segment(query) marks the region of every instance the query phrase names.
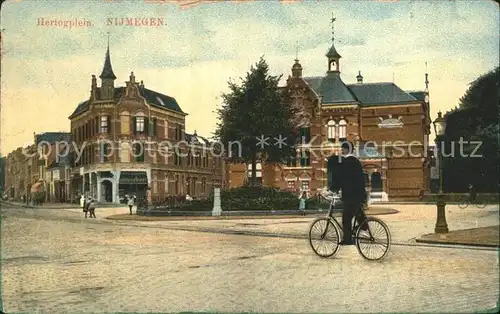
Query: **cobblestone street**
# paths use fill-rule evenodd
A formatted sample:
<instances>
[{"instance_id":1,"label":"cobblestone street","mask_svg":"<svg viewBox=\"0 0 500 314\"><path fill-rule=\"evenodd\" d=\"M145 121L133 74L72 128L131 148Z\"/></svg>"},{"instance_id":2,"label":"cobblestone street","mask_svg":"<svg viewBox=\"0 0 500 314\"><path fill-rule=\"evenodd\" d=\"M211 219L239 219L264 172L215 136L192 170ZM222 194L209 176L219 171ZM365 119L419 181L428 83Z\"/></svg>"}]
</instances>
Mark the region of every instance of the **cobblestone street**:
<instances>
[{"instance_id":1,"label":"cobblestone street","mask_svg":"<svg viewBox=\"0 0 500 314\"><path fill-rule=\"evenodd\" d=\"M2 278L3 308L4 312L55 313L82 312L177 312L182 311L267 312L468 312L495 307L499 294L498 258L496 250L410 246L393 246L390 255L381 262L370 262L363 260L354 247L343 247L334 259L317 258L304 240L172 230L168 229L174 222L121 222L102 219L102 211L95 220L84 219L78 210L40 210L2 207ZM399 206L400 214L380 216L391 228L396 241L404 242L424 232L432 232L433 225L427 226L436 213L429 207L416 208L413 214ZM449 229L464 225L487 225L498 218L498 207L468 213L449 210ZM269 224L261 227L270 231L304 232L312 218L296 219L297 223ZM175 223L193 227L209 223L218 228L231 221L190 221Z\"/></svg>"}]
</instances>

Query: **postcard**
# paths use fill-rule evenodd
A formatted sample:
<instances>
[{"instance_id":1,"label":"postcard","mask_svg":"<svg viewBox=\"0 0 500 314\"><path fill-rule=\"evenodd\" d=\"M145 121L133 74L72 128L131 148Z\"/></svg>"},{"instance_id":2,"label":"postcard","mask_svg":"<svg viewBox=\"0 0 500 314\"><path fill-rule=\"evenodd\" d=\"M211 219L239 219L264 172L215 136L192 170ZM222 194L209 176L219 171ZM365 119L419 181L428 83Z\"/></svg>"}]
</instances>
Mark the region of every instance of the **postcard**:
<instances>
[{"instance_id":1,"label":"postcard","mask_svg":"<svg viewBox=\"0 0 500 314\"><path fill-rule=\"evenodd\" d=\"M176 0L96 0L92 1L13 0L1 2L0 38L1 76L0 104L1 310L6 313L261 313L498 312L499 296L498 250L499 246L498 142L499 14L498 2L492 1Z\"/></svg>"}]
</instances>

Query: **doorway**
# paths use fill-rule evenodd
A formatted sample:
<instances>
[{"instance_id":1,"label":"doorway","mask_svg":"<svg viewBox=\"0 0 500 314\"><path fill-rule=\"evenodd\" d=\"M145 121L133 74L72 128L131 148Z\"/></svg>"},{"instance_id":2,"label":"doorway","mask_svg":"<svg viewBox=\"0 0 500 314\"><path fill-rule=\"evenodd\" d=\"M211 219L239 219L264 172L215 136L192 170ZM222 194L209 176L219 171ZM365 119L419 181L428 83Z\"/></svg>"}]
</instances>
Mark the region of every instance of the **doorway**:
<instances>
[{"instance_id":1,"label":"doorway","mask_svg":"<svg viewBox=\"0 0 500 314\"><path fill-rule=\"evenodd\" d=\"M383 189L381 175L379 172L373 172L371 176L371 191L374 192L383 192Z\"/></svg>"},{"instance_id":2,"label":"doorway","mask_svg":"<svg viewBox=\"0 0 500 314\"><path fill-rule=\"evenodd\" d=\"M103 180L101 183L101 191L100 200L106 202L112 202L113 200L113 191L112 182L108 180Z\"/></svg>"}]
</instances>

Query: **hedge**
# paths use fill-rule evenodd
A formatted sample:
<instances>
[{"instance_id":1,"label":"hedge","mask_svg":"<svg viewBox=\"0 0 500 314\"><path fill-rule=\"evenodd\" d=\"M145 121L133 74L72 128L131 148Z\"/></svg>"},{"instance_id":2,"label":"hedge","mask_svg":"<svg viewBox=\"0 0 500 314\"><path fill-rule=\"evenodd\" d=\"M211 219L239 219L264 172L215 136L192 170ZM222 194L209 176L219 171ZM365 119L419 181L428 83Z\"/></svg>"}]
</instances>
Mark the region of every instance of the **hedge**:
<instances>
[{"instance_id":1,"label":"hedge","mask_svg":"<svg viewBox=\"0 0 500 314\"><path fill-rule=\"evenodd\" d=\"M269 187L249 186L245 186L221 191L221 206L223 211L263 210L287 210L298 209L299 204L299 200L297 195L291 192L286 191L282 191L276 188ZM176 199L172 202L167 201L163 204L150 207L149 210L159 210L163 211L167 210L178 211L207 211L213 209L213 192L207 199L201 200L195 200L189 201Z\"/></svg>"}]
</instances>

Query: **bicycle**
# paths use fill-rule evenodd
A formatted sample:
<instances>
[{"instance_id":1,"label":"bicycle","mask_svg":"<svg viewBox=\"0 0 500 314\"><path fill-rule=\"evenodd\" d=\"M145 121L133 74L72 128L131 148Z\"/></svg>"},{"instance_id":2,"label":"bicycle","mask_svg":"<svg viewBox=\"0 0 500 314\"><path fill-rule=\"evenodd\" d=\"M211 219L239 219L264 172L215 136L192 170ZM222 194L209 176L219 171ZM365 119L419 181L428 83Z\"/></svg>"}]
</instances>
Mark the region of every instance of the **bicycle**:
<instances>
[{"instance_id":1,"label":"bicycle","mask_svg":"<svg viewBox=\"0 0 500 314\"><path fill-rule=\"evenodd\" d=\"M326 217L317 218L311 224L308 237L310 246L316 255L324 258L331 257L337 253L340 247L340 241L344 232L341 225L333 215L335 207L340 204L340 197L336 196L333 192L328 191L329 195L321 195L326 199L330 201L329 209ZM391 245L391 235L388 226L381 220L374 217L367 217L360 225L354 217L352 232L352 236L359 254L364 258L368 260L380 260L388 255ZM331 242L333 245L332 251L325 253L320 253L313 243L316 241L325 242ZM373 256L369 256L371 246L379 249L380 254ZM321 224L326 225L323 232L320 230L318 237L313 235L313 231L317 228L321 228ZM328 240L327 235L330 230L333 234L331 240ZM381 236L378 236L379 232ZM367 229L366 231L362 229Z\"/></svg>"},{"instance_id":2,"label":"bicycle","mask_svg":"<svg viewBox=\"0 0 500 314\"><path fill-rule=\"evenodd\" d=\"M479 200L473 200L473 201L469 198L467 198L463 200L458 204L459 208L464 209L470 205L474 205L476 207L481 209L486 207L487 204L486 203Z\"/></svg>"}]
</instances>

